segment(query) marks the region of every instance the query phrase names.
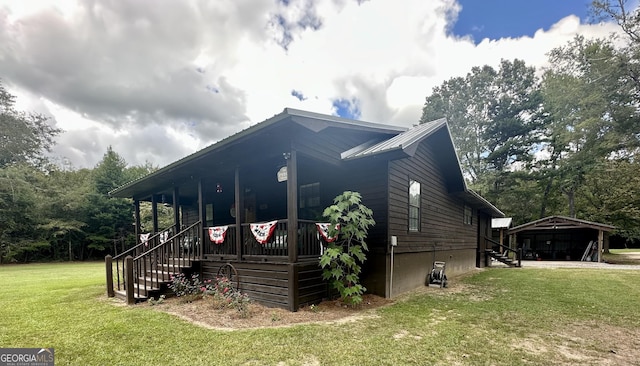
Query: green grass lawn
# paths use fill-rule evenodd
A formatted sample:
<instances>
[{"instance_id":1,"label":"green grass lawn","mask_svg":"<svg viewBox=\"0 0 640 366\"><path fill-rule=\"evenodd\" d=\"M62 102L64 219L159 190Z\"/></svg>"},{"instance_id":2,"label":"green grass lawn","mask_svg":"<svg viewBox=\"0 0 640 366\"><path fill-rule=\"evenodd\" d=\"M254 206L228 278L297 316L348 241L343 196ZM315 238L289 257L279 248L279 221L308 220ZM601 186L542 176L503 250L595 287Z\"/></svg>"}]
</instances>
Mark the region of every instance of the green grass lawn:
<instances>
[{"instance_id":1,"label":"green grass lawn","mask_svg":"<svg viewBox=\"0 0 640 366\"><path fill-rule=\"evenodd\" d=\"M0 347L55 347L56 365L320 365L485 364L506 365L564 363L587 364L607 360L619 363L622 351L637 352L623 344L627 336L634 343L640 334L640 319L636 311L640 297L640 271L619 271L560 269L489 269L465 278L453 279L451 289L427 289L404 297L392 305L377 310L378 317L341 324L300 325L284 328L231 331L219 331L202 328L145 306L117 306L104 295L104 265L99 263L0 265ZM557 352L556 344L562 344L566 352ZM589 358L574 359L580 351ZM614 339L605 332L616 331ZM567 335L564 328L576 333ZM615 353L610 347L619 347Z\"/></svg>"}]
</instances>

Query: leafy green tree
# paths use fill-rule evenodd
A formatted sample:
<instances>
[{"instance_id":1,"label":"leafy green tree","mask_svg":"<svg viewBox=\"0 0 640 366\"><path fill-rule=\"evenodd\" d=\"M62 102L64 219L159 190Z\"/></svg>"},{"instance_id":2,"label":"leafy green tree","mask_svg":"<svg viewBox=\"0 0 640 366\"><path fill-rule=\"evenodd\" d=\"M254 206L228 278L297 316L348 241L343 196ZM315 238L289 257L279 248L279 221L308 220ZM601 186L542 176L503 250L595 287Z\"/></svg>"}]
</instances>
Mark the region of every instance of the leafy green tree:
<instances>
[{"instance_id":1,"label":"leafy green tree","mask_svg":"<svg viewBox=\"0 0 640 366\"><path fill-rule=\"evenodd\" d=\"M432 94L426 99L420 124L442 117L447 118L452 135L465 175L472 185L481 184L475 189L487 191L486 184L500 185L501 173L532 160L534 149L540 138L539 131L542 122L541 113L542 102L538 80L533 67L527 67L523 61L517 59L513 61L502 60L498 71L489 66L475 67L464 78L458 77L444 82L441 86L434 88ZM494 173L492 181L484 183L489 173Z\"/></svg>"},{"instance_id":2,"label":"leafy green tree","mask_svg":"<svg viewBox=\"0 0 640 366\"><path fill-rule=\"evenodd\" d=\"M127 165L126 161L109 146L103 158L94 169L93 174L93 180L95 192L106 195L112 190L126 183L128 179L126 171Z\"/></svg>"},{"instance_id":3,"label":"leafy green tree","mask_svg":"<svg viewBox=\"0 0 640 366\"><path fill-rule=\"evenodd\" d=\"M330 281L333 287L339 291L344 303L354 306L362 302L362 296L367 289L360 284L361 263L365 263L368 247L365 241L369 227L375 225L372 211L361 203L361 195L357 192L346 191L334 198L334 204L326 208L322 214L330 221L329 236L338 237L336 241L329 243L320 260L320 265L323 269L323 278Z\"/></svg>"},{"instance_id":4,"label":"leafy green tree","mask_svg":"<svg viewBox=\"0 0 640 366\"><path fill-rule=\"evenodd\" d=\"M108 192L127 182L128 177L126 173L126 161L109 147L103 158L94 169L91 176L92 188L87 196L88 204L87 208L86 229L88 243L87 250L103 252L109 248L113 248L113 253L122 252L136 241L133 235L133 206L131 200L119 198L109 197Z\"/></svg>"},{"instance_id":5,"label":"leafy green tree","mask_svg":"<svg viewBox=\"0 0 640 366\"><path fill-rule=\"evenodd\" d=\"M549 155L546 169L551 173L550 178L567 197L569 216L576 216L576 195L584 184L586 179L603 160L627 158L637 155L640 144L640 116L634 96L635 85L629 78L623 57L609 40L587 40L582 37L576 37L573 41L562 47L554 49L550 54L551 67L546 71L543 80L543 91L546 109L549 113L551 122L548 126L546 147Z\"/></svg>"},{"instance_id":6,"label":"leafy green tree","mask_svg":"<svg viewBox=\"0 0 640 366\"><path fill-rule=\"evenodd\" d=\"M89 251L85 249L86 241L86 234L84 230L87 225L85 221L88 207L87 197L91 189L91 171L87 169L73 170L62 170L56 167L52 167L47 175L46 187L41 190L47 198L42 200L41 209L45 214L39 227L44 233L51 246L51 259L58 260L69 259L67 260L85 259L85 253L90 256Z\"/></svg>"},{"instance_id":7,"label":"leafy green tree","mask_svg":"<svg viewBox=\"0 0 640 366\"><path fill-rule=\"evenodd\" d=\"M469 181L472 188L513 216L525 220L537 218L534 213L538 211L539 196L528 190L534 187L540 174L530 174L535 162L534 158L543 139L544 124L548 122L544 113L540 82L533 67L527 67L522 60L502 60L498 71L489 66L475 67L464 77L453 78L436 87L426 100L420 122L423 123L443 116L447 119L465 178ZM524 203L521 197L530 197L536 201Z\"/></svg>"},{"instance_id":8,"label":"leafy green tree","mask_svg":"<svg viewBox=\"0 0 640 366\"><path fill-rule=\"evenodd\" d=\"M629 9L628 4L631 2L627 0L593 0L591 4L591 11L596 20L609 19L614 20L629 37L634 41L640 41L640 13L637 8L635 9Z\"/></svg>"},{"instance_id":9,"label":"leafy green tree","mask_svg":"<svg viewBox=\"0 0 640 366\"><path fill-rule=\"evenodd\" d=\"M18 164L0 169L0 263L10 261L28 261L34 258L40 250L48 248L48 243L40 241L40 234L36 229L40 219L40 213L37 209L40 198L36 189L41 178L41 172L26 164Z\"/></svg>"},{"instance_id":10,"label":"leafy green tree","mask_svg":"<svg viewBox=\"0 0 640 366\"><path fill-rule=\"evenodd\" d=\"M585 183L580 189L578 197L579 216L587 219L612 224L619 228L618 234L627 239L635 239L640 238L640 174L640 162L636 159L631 160L623 159L604 159L585 179Z\"/></svg>"},{"instance_id":11,"label":"leafy green tree","mask_svg":"<svg viewBox=\"0 0 640 366\"><path fill-rule=\"evenodd\" d=\"M61 130L53 127L48 124L48 118L40 114L20 112L14 109L15 97L8 92L0 82L0 168L6 167L7 165L19 163L32 163L40 165L46 160L43 155L44 151L49 151L54 142L54 138Z\"/></svg>"},{"instance_id":12,"label":"leafy green tree","mask_svg":"<svg viewBox=\"0 0 640 366\"><path fill-rule=\"evenodd\" d=\"M157 204L158 216L158 228L161 230L168 228L174 225L173 206L166 206L162 204ZM151 203L147 202L140 202L140 208L141 228L143 232L153 232L153 225L152 208Z\"/></svg>"}]
</instances>

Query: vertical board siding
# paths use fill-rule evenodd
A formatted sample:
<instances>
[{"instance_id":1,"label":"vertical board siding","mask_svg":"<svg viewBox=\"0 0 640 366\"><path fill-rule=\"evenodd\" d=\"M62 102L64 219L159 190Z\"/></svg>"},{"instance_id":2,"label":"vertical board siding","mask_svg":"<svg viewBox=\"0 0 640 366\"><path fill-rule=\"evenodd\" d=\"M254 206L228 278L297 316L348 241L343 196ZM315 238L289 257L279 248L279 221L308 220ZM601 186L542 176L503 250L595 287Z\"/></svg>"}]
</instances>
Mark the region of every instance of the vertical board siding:
<instances>
[{"instance_id":1,"label":"vertical board siding","mask_svg":"<svg viewBox=\"0 0 640 366\"><path fill-rule=\"evenodd\" d=\"M477 219L470 225L463 224L464 200L456 197L448 191L448 185L437 157L437 152L428 145L428 140L421 143L416 153L413 157L392 161L389 168L389 235L394 235L398 237L397 253L457 249L476 249L477 243ZM420 232L408 232L408 187L410 178L421 182Z\"/></svg>"},{"instance_id":2,"label":"vertical board siding","mask_svg":"<svg viewBox=\"0 0 640 366\"><path fill-rule=\"evenodd\" d=\"M388 238L387 227L388 214L387 205L388 198L387 183L387 166L388 162L384 160L368 162L367 163L357 160L350 165L344 175L344 181L347 182L346 189L359 192L362 196L362 203L373 211L373 217L376 223L369 230L366 242L371 250L386 250Z\"/></svg>"}]
</instances>

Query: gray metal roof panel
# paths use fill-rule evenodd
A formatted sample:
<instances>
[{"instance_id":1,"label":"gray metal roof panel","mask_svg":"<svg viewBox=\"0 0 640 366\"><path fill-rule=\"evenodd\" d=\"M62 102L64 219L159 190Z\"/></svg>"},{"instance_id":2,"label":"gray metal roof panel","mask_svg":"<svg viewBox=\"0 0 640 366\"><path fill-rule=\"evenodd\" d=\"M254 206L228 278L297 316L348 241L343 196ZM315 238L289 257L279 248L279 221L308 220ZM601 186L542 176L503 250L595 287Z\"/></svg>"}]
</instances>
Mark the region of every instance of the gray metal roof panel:
<instances>
[{"instance_id":1,"label":"gray metal roof panel","mask_svg":"<svg viewBox=\"0 0 640 366\"><path fill-rule=\"evenodd\" d=\"M491 225L492 228L494 229L507 228L511 227L513 218L509 217L505 217L503 218L492 218Z\"/></svg>"},{"instance_id":2,"label":"gray metal roof panel","mask_svg":"<svg viewBox=\"0 0 640 366\"><path fill-rule=\"evenodd\" d=\"M395 126L391 125L351 119L335 116L306 111L290 108L285 108L282 114L286 114L287 116L309 118L309 119L320 120L327 122L331 125L338 127L359 127L378 132L384 132L401 133L407 131L406 127Z\"/></svg>"},{"instance_id":3,"label":"gray metal roof panel","mask_svg":"<svg viewBox=\"0 0 640 366\"><path fill-rule=\"evenodd\" d=\"M354 159L400 149L404 150L416 143L418 143L446 124L446 119L442 118L437 120L421 124L413 128L399 134L391 138L378 143L372 146L365 147L365 144L361 145L362 149L355 148L351 149L352 153L345 152L343 159Z\"/></svg>"}]
</instances>

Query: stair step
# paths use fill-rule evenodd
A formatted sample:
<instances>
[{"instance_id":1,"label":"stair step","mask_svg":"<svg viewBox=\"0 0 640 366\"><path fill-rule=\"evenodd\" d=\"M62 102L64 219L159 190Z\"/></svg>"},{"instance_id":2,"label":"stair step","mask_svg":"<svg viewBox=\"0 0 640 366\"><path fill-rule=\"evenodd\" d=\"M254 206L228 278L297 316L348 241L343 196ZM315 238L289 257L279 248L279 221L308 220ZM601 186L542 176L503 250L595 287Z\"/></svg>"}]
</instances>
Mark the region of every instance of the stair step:
<instances>
[{"instance_id":1,"label":"stair step","mask_svg":"<svg viewBox=\"0 0 640 366\"><path fill-rule=\"evenodd\" d=\"M127 300L126 291L124 290L115 290L114 293L115 297L126 301ZM149 299L148 298L145 293L145 296L141 295L137 295L134 291L134 299L136 303L141 302L147 301Z\"/></svg>"},{"instance_id":2,"label":"stair step","mask_svg":"<svg viewBox=\"0 0 640 366\"><path fill-rule=\"evenodd\" d=\"M138 277L134 280L136 280L136 284L139 284L144 286L145 282L148 285L154 284L158 284L162 285L163 284L167 284L171 283L171 281L166 279L153 277L153 278L149 276L146 276L142 277Z\"/></svg>"}]
</instances>

